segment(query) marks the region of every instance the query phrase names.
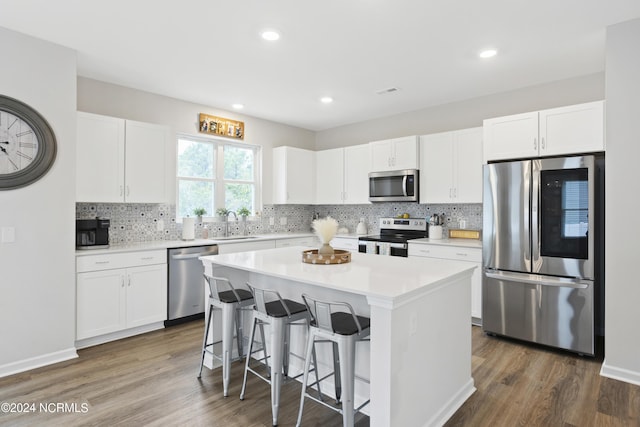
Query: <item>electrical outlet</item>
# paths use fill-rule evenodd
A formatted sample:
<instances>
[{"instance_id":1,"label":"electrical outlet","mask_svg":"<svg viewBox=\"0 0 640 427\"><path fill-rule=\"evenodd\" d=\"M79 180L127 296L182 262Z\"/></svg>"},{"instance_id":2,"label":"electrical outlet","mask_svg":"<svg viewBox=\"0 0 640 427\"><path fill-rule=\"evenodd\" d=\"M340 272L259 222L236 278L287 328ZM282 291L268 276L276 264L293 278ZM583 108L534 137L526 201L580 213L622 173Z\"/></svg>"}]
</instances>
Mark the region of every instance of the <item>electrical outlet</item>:
<instances>
[{"instance_id":1,"label":"electrical outlet","mask_svg":"<svg viewBox=\"0 0 640 427\"><path fill-rule=\"evenodd\" d=\"M164 227L164 221L161 219L156 221L156 227L157 231L163 231Z\"/></svg>"},{"instance_id":2,"label":"electrical outlet","mask_svg":"<svg viewBox=\"0 0 640 427\"><path fill-rule=\"evenodd\" d=\"M285 226L283 225L287 225L287 217L281 217L280 220L280 225Z\"/></svg>"},{"instance_id":3,"label":"electrical outlet","mask_svg":"<svg viewBox=\"0 0 640 427\"><path fill-rule=\"evenodd\" d=\"M275 224L275 219L274 217L270 217L269 220L269 224L270 226L274 226Z\"/></svg>"},{"instance_id":4,"label":"electrical outlet","mask_svg":"<svg viewBox=\"0 0 640 427\"><path fill-rule=\"evenodd\" d=\"M11 243L15 242L15 228L13 227L2 227L1 230L1 242L4 243Z\"/></svg>"}]
</instances>

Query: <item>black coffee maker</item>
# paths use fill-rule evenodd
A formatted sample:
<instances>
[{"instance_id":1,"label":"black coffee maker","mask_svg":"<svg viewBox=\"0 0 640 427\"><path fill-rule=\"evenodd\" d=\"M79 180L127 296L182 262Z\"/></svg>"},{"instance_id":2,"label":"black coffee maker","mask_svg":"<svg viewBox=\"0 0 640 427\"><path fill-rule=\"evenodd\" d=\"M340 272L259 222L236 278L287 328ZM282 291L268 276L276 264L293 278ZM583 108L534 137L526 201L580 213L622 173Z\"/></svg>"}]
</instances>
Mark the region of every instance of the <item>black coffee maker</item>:
<instances>
[{"instance_id":1,"label":"black coffee maker","mask_svg":"<svg viewBox=\"0 0 640 427\"><path fill-rule=\"evenodd\" d=\"M109 248L109 235L110 219L96 218L92 219L76 220L76 249L88 249Z\"/></svg>"}]
</instances>

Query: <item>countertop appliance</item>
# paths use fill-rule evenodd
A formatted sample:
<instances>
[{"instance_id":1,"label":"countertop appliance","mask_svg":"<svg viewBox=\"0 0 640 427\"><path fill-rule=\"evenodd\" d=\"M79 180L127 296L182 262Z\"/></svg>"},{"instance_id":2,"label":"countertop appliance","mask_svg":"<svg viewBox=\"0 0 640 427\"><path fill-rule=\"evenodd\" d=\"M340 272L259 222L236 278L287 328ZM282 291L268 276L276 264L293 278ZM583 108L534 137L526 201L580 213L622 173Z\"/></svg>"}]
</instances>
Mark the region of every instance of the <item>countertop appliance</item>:
<instances>
[{"instance_id":1,"label":"countertop appliance","mask_svg":"<svg viewBox=\"0 0 640 427\"><path fill-rule=\"evenodd\" d=\"M374 202L419 202L419 171L415 169L378 172L369 172L369 201Z\"/></svg>"},{"instance_id":2,"label":"countertop appliance","mask_svg":"<svg viewBox=\"0 0 640 427\"><path fill-rule=\"evenodd\" d=\"M202 318L204 314L205 299L204 276L204 268L202 262L198 258L202 256L214 255L218 254L218 245L204 245L170 249L168 249L168 292L167 319L164 326L169 326L198 318Z\"/></svg>"},{"instance_id":3,"label":"countertop appliance","mask_svg":"<svg viewBox=\"0 0 640 427\"><path fill-rule=\"evenodd\" d=\"M76 219L76 249L104 249L109 247L109 235L110 219L96 218L94 219Z\"/></svg>"},{"instance_id":4,"label":"countertop appliance","mask_svg":"<svg viewBox=\"0 0 640 427\"><path fill-rule=\"evenodd\" d=\"M604 169L604 161L592 155L491 163L484 166L483 235L483 299L482 315L484 331L568 350L587 355L595 355L595 331L602 285L603 237L603 222L601 213Z\"/></svg>"},{"instance_id":5,"label":"countertop appliance","mask_svg":"<svg viewBox=\"0 0 640 427\"><path fill-rule=\"evenodd\" d=\"M408 257L408 241L412 239L423 238L427 237L428 224L427 220L421 219L379 218L380 235L362 236L358 238L359 252L386 255Z\"/></svg>"}]
</instances>

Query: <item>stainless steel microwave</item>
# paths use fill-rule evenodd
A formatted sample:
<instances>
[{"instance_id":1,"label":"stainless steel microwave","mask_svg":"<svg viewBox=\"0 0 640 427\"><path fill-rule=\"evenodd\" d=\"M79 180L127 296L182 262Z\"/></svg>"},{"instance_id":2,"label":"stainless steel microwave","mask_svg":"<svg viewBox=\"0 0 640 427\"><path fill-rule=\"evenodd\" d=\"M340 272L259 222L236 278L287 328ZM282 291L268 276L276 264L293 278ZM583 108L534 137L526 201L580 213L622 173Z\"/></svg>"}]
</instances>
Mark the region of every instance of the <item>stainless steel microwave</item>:
<instances>
[{"instance_id":1,"label":"stainless steel microwave","mask_svg":"<svg viewBox=\"0 0 640 427\"><path fill-rule=\"evenodd\" d=\"M373 172L369 173L369 201L374 202L419 202L419 171L415 169L378 172Z\"/></svg>"}]
</instances>

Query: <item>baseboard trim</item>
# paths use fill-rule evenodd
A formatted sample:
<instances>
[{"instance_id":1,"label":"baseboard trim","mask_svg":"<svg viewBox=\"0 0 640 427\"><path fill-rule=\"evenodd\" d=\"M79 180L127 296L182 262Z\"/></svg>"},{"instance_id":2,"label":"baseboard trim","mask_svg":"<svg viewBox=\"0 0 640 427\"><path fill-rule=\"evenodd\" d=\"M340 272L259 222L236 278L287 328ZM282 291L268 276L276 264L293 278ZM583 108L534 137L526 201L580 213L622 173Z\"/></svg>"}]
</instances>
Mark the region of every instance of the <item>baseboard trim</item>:
<instances>
[{"instance_id":1,"label":"baseboard trim","mask_svg":"<svg viewBox=\"0 0 640 427\"><path fill-rule=\"evenodd\" d=\"M164 322L162 321L150 324L102 335L95 337L88 338L76 341L75 344L77 349L81 349L129 337L145 333L164 328Z\"/></svg>"},{"instance_id":2,"label":"baseboard trim","mask_svg":"<svg viewBox=\"0 0 640 427\"><path fill-rule=\"evenodd\" d=\"M609 365L607 363L606 358L603 363L601 368L600 375L609 378L621 381L640 386L640 372L637 372Z\"/></svg>"},{"instance_id":3,"label":"baseboard trim","mask_svg":"<svg viewBox=\"0 0 640 427\"><path fill-rule=\"evenodd\" d=\"M428 421L424 426L443 426L476 390L473 378L470 378L468 382L443 406L443 408Z\"/></svg>"},{"instance_id":4,"label":"baseboard trim","mask_svg":"<svg viewBox=\"0 0 640 427\"><path fill-rule=\"evenodd\" d=\"M4 377L34 369L68 360L79 357L78 356L75 348L69 348L61 351L46 354L14 362L0 366L0 377Z\"/></svg>"}]
</instances>

